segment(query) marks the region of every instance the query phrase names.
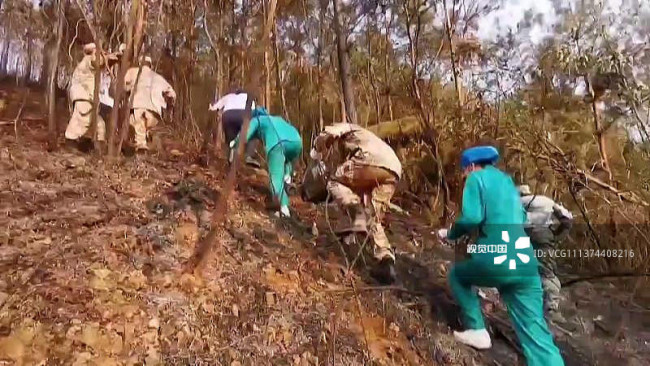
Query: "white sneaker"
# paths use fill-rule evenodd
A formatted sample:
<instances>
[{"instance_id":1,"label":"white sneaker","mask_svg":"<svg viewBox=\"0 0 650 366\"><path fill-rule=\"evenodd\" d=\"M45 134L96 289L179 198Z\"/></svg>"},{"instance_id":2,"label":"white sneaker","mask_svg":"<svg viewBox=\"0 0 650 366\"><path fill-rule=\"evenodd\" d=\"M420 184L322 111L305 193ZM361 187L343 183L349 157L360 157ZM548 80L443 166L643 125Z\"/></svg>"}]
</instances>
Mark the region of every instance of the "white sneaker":
<instances>
[{"instance_id":1,"label":"white sneaker","mask_svg":"<svg viewBox=\"0 0 650 366\"><path fill-rule=\"evenodd\" d=\"M290 217L290 211L288 206L282 206L280 210L281 215L285 216L286 217Z\"/></svg>"},{"instance_id":2,"label":"white sneaker","mask_svg":"<svg viewBox=\"0 0 650 366\"><path fill-rule=\"evenodd\" d=\"M486 329L481 329L479 330L468 330L461 332L454 331L454 336L456 340L462 343L477 349L482 350L491 348L491 339L489 334Z\"/></svg>"},{"instance_id":3,"label":"white sneaker","mask_svg":"<svg viewBox=\"0 0 650 366\"><path fill-rule=\"evenodd\" d=\"M288 175L284 177L284 182L287 184L291 184L292 180L291 176L289 175Z\"/></svg>"}]
</instances>

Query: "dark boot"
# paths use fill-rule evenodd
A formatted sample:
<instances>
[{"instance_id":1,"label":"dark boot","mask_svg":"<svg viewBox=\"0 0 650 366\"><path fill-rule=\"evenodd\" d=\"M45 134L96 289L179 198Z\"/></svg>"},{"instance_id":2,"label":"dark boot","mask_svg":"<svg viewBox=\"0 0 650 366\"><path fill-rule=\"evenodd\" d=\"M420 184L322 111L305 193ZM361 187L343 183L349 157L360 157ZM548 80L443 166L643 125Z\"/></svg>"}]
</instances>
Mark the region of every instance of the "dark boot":
<instances>
[{"instance_id":1,"label":"dark boot","mask_svg":"<svg viewBox=\"0 0 650 366\"><path fill-rule=\"evenodd\" d=\"M78 150L84 153L90 153L94 148L94 143L91 138L85 137L81 137L78 141Z\"/></svg>"},{"instance_id":2,"label":"dark boot","mask_svg":"<svg viewBox=\"0 0 650 366\"><path fill-rule=\"evenodd\" d=\"M397 276L394 265L395 265L394 259L390 257L384 257L371 272L371 276L381 284L384 285L389 285L394 284L397 280Z\"/></svg>"},{"instance_id":3,"label":"dark boot","mask_svg":"<svg viewBox=\"0 0 650 366\"><path fill-rule=\"evenodd\" d=\"M67 139L66 137L65 141L65 145L64 146L66 150L77 151L78 149L78 144L77 140Z\"/></svg>"},{"instance_id":4,"label":"dark boot","mask_svg":"<svg viewBox=\"0 0 650 366\"><path fill-rule=\"evenodd\" d=\"M122 145L122 154L126 157L131 157L135 155L136 153L135 148L132 146L128 145L124 145L123 147Z\"/></svg>"}]
</instances>

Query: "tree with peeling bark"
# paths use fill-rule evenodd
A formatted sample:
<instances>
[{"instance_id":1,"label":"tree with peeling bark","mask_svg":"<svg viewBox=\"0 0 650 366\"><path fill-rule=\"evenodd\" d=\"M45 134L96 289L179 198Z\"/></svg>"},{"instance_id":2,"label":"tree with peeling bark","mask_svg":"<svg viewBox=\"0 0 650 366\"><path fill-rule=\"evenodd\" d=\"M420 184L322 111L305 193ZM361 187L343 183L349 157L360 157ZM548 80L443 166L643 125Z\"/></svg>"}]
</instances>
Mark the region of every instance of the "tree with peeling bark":
<instances>
[{"instance_id":1,"label":"tree with peeling bark","mask_svg":"<svg viewBox=\"0 0 650 366\"><path fill-rule=\"evenodd\" d=\"M48 149L51 151L57 149L57 138L58 134L57 127L56 98L59 58L60 51L63 38L63 32L65 20L65 14L66 0L55 0L55 21L54 36L56 40L54 45L50 50L47 88L48 122Z\"/></svg>"},{"instance_id":2,"label":"tree with peeling bark","mask_svg":"<svg viewBox=\"0 0 650 366\"><path fill-rule=\"evenodd\" d=\"M334 30L336 35L336 39L338 66L338 70L342 93L343 98L342 102L346 113L347 122L356 124L358 123L357 112L355 105L355 95L352 84L351 77L349 49L350 47L347 30L343 29L340 12L341 6L340 0L332 0L333 18Z\"/></svg>"}]
</instances>

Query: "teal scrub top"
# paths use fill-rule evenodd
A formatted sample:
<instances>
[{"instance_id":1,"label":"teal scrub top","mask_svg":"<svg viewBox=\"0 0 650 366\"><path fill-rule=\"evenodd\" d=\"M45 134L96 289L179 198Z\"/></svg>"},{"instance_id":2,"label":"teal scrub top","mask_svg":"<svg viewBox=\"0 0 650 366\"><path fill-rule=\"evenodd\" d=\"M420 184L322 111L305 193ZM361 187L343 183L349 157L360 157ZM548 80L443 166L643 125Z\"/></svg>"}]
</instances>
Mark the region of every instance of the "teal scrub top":
<instances>
[{"instance_id":1,"label":"teal scrub top","mask_svg":"<svg viewBox=\"0 0 650 366\"><path fill-rule=\"evenodd\" d=\"M279 143L285 141L302 142L301 137L298 130L288 122L281 117L268 115L259 115L259 116L251 118L246 141L256 138L262 139L265 146L265 150L267 154ZM237 138L236 143L240 140Z\"/></svg>"},{"instance_id":2,"label":"teal scrub top","mask_svg":"<svg viewBox=\"0 0 650 366\"><path fill-rule=\"evenodd\" d=\"M526 219L526 214L521 202L519 193L510 176L490 164L483 169L473 172L467 177L463 193L461 214L452 227L447 238L455 240L462 236L478 231L477 246L484 245L506 245L508 259L500 266L507 268L511 259L515 259L519 268L536 268L537 264L532 247L516 249L515 242L522 237L526 237L524 226ZM502 256L504 252L479 252L478 250L471 253L473 259L493 261L495 257ZM528 263L523 263L517 254L522 254L529 257ZM508 232L509 242L503 241L503 231Z\"/></svg>"}]
</instances>

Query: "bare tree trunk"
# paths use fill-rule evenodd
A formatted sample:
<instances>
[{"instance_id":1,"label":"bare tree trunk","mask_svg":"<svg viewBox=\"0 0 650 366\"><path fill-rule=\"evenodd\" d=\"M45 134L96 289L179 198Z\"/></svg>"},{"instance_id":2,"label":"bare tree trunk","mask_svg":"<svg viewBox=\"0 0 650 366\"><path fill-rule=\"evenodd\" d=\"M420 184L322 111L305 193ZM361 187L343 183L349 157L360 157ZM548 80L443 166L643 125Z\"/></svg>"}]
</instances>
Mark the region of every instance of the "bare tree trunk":
<instances>
[{"instance_id":1,"label":"bare tree trunk","mask_svg":"<svg viewBox=\"0 0 650 366\"><path fill-rule=\"evenodd\" d=\"M55 47L57 34L56 33L58 22L56 16L53 25L53 34L49 35L43 47L43 52L41 70L38 80L39 86L43 87L45 93L44 95L46 102L48 97L48 87L50 66L52 62L53 48ZM59 6L55 4L54 6Z\"/></svg>"},{"instance_id":2,"label":"bare tree trunk","mask_svg":"<svg viewBox=\"0 0 650 366\"><path fill-rule=\"evenodd\" d=\"M324 43L324 24L325 14L327 10L328 4L328 0L319 0L319 31L317 51L317 59L318 81L318 98L319 120L319 132L324 129L323 106L323 100L322 63Z\"/></svg>"},{"instance_id":3,"label":"bare tree trunk","mask_svg":"<svg viewBox=\"0 0 650 366\"><path fill-rule=\"evenodd\" d=\"M449 44L450 52L450 57L454 81L455 88L457 93L459 112L462 112L464 101L462 87L462 82L460 79L459 64L458 66L456 55L455 45L453 41L453 31L454 33L449 15L449 12L446 7L446 0L443 2L445 10L445 28L446 32L447 40ZM454 1L452 12L455 8L456 0Z\"/></svg>"},{"instance_id":4,"label":"bare tree trunk","mask_svg":"<svg viewBox=\"0 0 650 366\"><path fill-rule=\"evenodd\" d=\"M141 56L140 55L140 49L143 42L144 32L145 15L142 7L140 7L140 1L136 1L135 3L138 3L138 8L139 10L133 37L135 38L133 42L134 46L133 53L133 61L137 64L140 60ZM146 6L146 0L141 6Z\"/></svg>"},{"instance_id":5,"label":"bare tree trunk","mask_svg":"<svg viewBox=\"0 0 650 366\"><path fill-rule=\"evenodd\" d=\"M284 89L284 84L282 79L281 70L281 64L279 54L279 47L277 33L277 26L274 25L273 39L274 45L274 55L276 67L276 83L277 91L280 97L281 103L281 111L283 116L287 116L287 112L286 99Z\"/></svg>"},{"instance_id":6,"label":"bare tree trunk","mask_svg":"<svg viewBox=\"0 0 650 366\"><path fill-rule=\"evenodd\" d=\"M345 100L345 96L344 98L343 94L339 94L340 106L341 119L339 120L342 122L347 122L349 121L347 115Z\"/></svg>"},{"instance_id":7,"label":"bare tree trunk","mask_svg":"<svg viewBox=\"0 0 650 366\"><path fill-rule=\"evenodd\" d=\"M139 1L135 0L131 6L130 12L125 12L123 22L125 25L125 39L126 49L120 61L116 83L116 89L114 101L114 105L111 112L109 123L107 128L108 134L108 156L115 160L121 150L121 143L117 138L117 128L120 115L120 109L124 110L124 114L123 118L127 120L130 118L130 110L125 110L127 107L124 102L124 90L125 76L131 64L131 60L134 56L133 33L133 27L136 20L137 13L136 13ZM127 125L127 133L128 131L128 123Z\"/></svg>"},{"instance_id":8,"label":"bare tree trunk","mask_svg":"<svg viewBox=\"0 0 650 366\"><path fill-rule=\"evenodd\" d=\"M271 44L269 43L268 47L264 49L264 67L265 71L264 94L264 102L268 109L272 112L271 93L271 69L270 60ZM268 11L267 8L267 2L270 0L264 0L263 3L263 12L266 17Z\"/></svg>"},{"instance_id":9,"label":"bare tree trunk","mask_svg":"<svg viewBox=\"0 0 650 366\"><path fill-rule=\"evenodd\" d=\"M31 35L28 30L26 44L26 56L25 71L21 80L21 85L27 85L30 83L32 74L32 39Z\"/></svg>"},{"instance_id":10,"label":"bare tree trunk","mask_svg":"<svg viewBox=\"0 0 650 366\"><path fill-rule=\"evenodd\" d=\"M605 139L601 113L598 107L599 96L595 95L589 76L586 76L585 79L589 93L591 97L591 105L594 122L594 134L598 148L602 167L607 173L610 180L613 178L611 167L609 163L608 152Z\"/></svg>"},{"instance_id":11,"label":"bare tree trunk","mask_svg":"<svg viewBox=\"0 0 650 366\"><path fill-rule=\"evenodd\" d=\"M102 40L98 38L95 41L97 48L95 61L93 99L93 107L91 117L91 122L90 131L92 138L95 143L96 152L97 152L98 142L97 135L98 128L99 108L100 110L99 96L101 83L102 69L101 67L102 63Z\"/></svg>"},{"instance_id":12,"label":"bare tree trunk","mask_svg":"<svg viewBox=\"0 0 650 366\"><path fill-rule=\"evenodd\" d=\"M350 78L350 70L349 49L347 32L342 29L339 12L339 0L332 0L333 10L333 16L334 28L337 40L337 52L339 67L339 75L341 83L344 104L347 118L342 121L347 121L356 124L358 123L355 104L354 94Z\"/></svg>"},{"instance_id":13,"label":"bare tree trunk","mask_svg":"<svg viewBox=\"0 0 650 366\"><path fill-rule=\"evenodd\" d=\"M246 83L245 78L246 58L245 51L248 45L247 42L247 37L246 30L248 22L249 8L249 0L242 0L242 18L240 21L241 43L240 52L240 84L243 85Z\"/></svg>"},{"instance_id":14,"label":"bare tree trunk","mask_svg":"<svg viewBox=\"0 0 650 366\"><path fill-rule=\"evenodd\" d=\"M418 71L419 57L418 48L421 25L421 21L420 12L416 9L417 14L415 19L413 17L412 10L406 1L403 6L405 17L408 42L409 55L412 69L411 72L411 84L413 95L422 118L427 125L429 125L430 120L422 99L418 82L419 76ZM415 20L415 30L412 33L411 29Z\"/></svg>"},{"instance_id":15,"label":"bare tree trunk","mask_svg":"<svg viewBox=\"0 0 650 366\"><path fill-rule=\"evenodd\" d=\"M56 108L56 96L59 56L63 36L64 16L64 0L59 0L55 3L56 9L56 38L55 45L50 49L48 77L47 85L48 91L47 106L48 104L48 147L51 152L57 148L57 131Z\"/></svg>"},{"instance_id":16,"label":"bare tree trunk","mask_svg":"<svg viewBox=\"0 0 650 366\"><path fill-rule=\"evenodd\" d=\"M206 165L209 165L211 154L208 150L210 143L215 143L215 151L221 151L222 146L221 139L221 134L219 133L222 129L220 123L220 119L216 113L214 121L209 120L205 129L203 139L202 154L205 158ZM216 65L216 69L215 96L215 100L221 96L222 71L221 58L221 54L220 50L214 42L209 29L207 21L208 17L208 9L207 0L204 0L204 7L203 26L210 45L214 53ZM218 7L219 29L219 37L221 37L223 28L223 19L221 16L221 7Z\"/></svg>"},{"instance_id":17,"label":"bare tree trunk","mask_svg":"<svg viewBox=\"0 0 650 366\"><path fill-rule=\"evenodd\" d=\"M391 32L390 34L392 24L394 20L394 12L391 11L391 17L386 21L385 42L386 48L384 58L385 89L386 96L387 100L387 105L389 114L389 118L391 121L394 120L392 101L391 95L392 91L390 77L389 59L390 60L388 47L391 43L390 38Z\"/></svg>"},{"instance_id":18,"label":"bare tree trunk","mask_svg":"<svg viewBox=\"0 0 650 366\"><path fill-rule=\"evenodd\" d=\"M368 54L367 67L367 73L369 82L372 90L373 100L375 108L376 118L377 125L380 121L380 112L379 95L377 86L375 80L375 76L374 69L372 65L373 50L371 40L371 25L376 25L377 23L375 9L373 9L370 18L372 21L372 23L368 20L366 36L367 40L367 50ZM365 123L368 124L369 116ZM366 98L369 104L369 101L368 95ZM369 111L370 109L370 105L368 105Z\"/></svg>"},{"instance_id":19,"label":"bare tree trunk","mask_svg":"<svg viewBox=\"0 0 650 366\"><path fill-rule=\"evenodd\" d=\"M225 79L224 74L224 56L220 49L219 55L217 57L217 74L218 80L216 88L216 95L221 96L224 92L225 89L224 84ZM215 125L216 131L214 141L215 151L219 152L223 152L223 142L224 138L223 129L221 123L223 122L218 117ZM219 39L224 39L224 23L223 25L224 18L223 13L222 4L220 4L219 9Z\"/></svg>"},{"instance_id":20,"label":"bare tree trunk","mask_svg":"<svg viewBox=\"0 0 650 366\"><path fill-rule=\"evenodd\" d=\"M138 71L134 85L128 100L125 104L126 113L124 113L124 118L120 127L120 135L117 144L116 153L121 151L123 142L125 141L128 135L129 127L129 123L133 101L142 70L143 63L140 63ZM132 11L135 15L131 24L135 23L133 33L133 41L135 41L135 35L142 34L142 28L144 25L144 18L146 14L146 2L139 0L134 0L132 3ZM142 37L139 38L140 43L134 45L133 54L137 54L136 50L140 50L142 46Z\"/></svg>"},{"instance_id":21,"label":"bare tree trunk","mask_svg":"<svg viewBox=\"0 0 650 366\"><path fill-rule=\"evenodd\" d=\"M10 39L9 35L11 24L11 19L9 19L5 28L5 37L2 48L0 52L0 78L6 77L8 73L7 71L9 51L9 47L11 42L11 37Z\"/></svg>"}]
</instances>

